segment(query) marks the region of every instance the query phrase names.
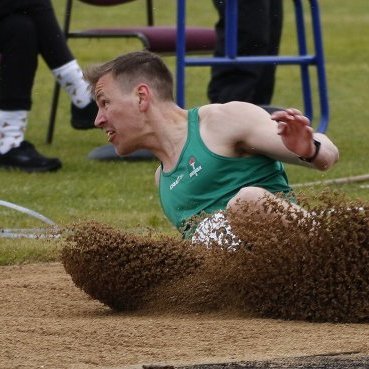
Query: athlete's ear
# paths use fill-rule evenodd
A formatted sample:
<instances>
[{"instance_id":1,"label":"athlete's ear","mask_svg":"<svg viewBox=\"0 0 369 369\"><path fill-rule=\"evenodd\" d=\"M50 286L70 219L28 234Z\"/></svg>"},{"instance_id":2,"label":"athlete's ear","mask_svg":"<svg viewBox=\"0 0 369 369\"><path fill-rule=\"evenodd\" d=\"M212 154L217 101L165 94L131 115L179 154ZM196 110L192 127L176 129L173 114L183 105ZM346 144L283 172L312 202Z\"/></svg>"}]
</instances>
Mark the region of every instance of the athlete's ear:
<instances>
[{"instance_id":1,"label":"athlete's ear","mask_svg":"<svg viewBox=\"0 0 369 369\"><path fill-rule=\"evenodd\" d=\"M147 84L141 84L139 85L138 85L136 90L136 94L138 98L139 110L143 112L147 111L148 107L149 98L150 94L150 90Z\"/></svg>"}]
</instances>

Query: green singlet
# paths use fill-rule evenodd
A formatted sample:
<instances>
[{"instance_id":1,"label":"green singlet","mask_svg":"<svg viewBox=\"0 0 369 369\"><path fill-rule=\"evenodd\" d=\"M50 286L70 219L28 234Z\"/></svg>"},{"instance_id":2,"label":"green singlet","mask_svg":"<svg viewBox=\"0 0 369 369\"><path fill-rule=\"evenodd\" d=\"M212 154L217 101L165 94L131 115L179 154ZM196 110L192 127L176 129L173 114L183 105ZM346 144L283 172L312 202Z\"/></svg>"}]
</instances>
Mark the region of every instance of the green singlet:
<instances>
[{"instance_id":1,"label":"green singlet","mask_svg":"<svg viewBox=\"0 0 369 369\"><path fill-rule=\"evenodd\" d=\"M188 134L186 142L176 165L174 169L169 172L160 171L159 192L161 205L166 216L180 231L185 232L184 236L190 238L191 234L186 232L186 223L190 218L203 212L210 213L224 209L231 198L235 196L242 187L253 186L261 187L273 193L291 193L286 174L282 163L266 156L258 155L247 157L225 157L214 153L208 149L200 136L198 108L188 110Z\"/></svg>"}]
</instances>

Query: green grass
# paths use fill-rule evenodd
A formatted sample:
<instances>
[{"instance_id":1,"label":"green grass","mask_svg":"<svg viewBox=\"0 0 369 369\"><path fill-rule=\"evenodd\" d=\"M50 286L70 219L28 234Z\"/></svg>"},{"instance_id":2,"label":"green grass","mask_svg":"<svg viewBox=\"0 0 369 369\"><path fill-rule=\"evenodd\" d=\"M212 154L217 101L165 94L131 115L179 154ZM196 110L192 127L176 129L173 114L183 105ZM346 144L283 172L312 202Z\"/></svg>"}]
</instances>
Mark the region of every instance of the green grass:
<instances>
[{"instance_id":1,"label":"green grass","mask_svg":"<svg viewBox=\"0 0 369 369\"><path fill-rule=\"evenodd\" d=\"M33 92L33 104L27 136L43 154L59 157L63 162L63 169L56 173L40 174L0 171L0 199L16 203L41 213L62 226L81 220L98 220L118 228L138 232L149 227L163 232L175 234L175 230L169 225L161 211L153 178L158 162L146 162L136 163L118 162L104 163L86 160L88 153L94 148L105 143L105 137L98 131L75 131L70 127L69 101L62 91L58 112L53 145L45 145L45 141L53 84L52 75L41 58ZM365 174L369 173L367 144L369 136L368 130L369 112L366 107L369 81L369 45L367 0L346 1L342 0L325 0L320 2L324 39L331 117L328 133L340 149L341 159L334 169L324 173L291 166L286 167L292 184ZM56 260L59 243L55 241L0 238L0 264ZM83 66L108 60L119 54L138 49L142 46L136 41L106 40L71 40L70 45L79 62ZM142 0L125 5L124 14L120 14L115 6L104 9L85 6L79 2L77 12L85 11L73 24L77 29L91 24L100 25L106 14L110 25L135 24L136 19L142 19ZM302 107L299 71L297 67L279 66L274 101L274 105ZM209 68L187 68L187 84L186 91L187 107L207 103L206 89L209 78ZM210 1L188 0L188 22L192 24L212 26L216 20L216 14ZM286 55L296 53L296 40L292 1L285 0L285 18L281 54ZM41 222L10 210L0 208L0 228L40 227ZM173 23L175 19L175 1L156 0L155 14L159 24ZM367 201L369 197L367 182L338 186L341 190L353 197ZM60 22L64 11L64 1L53 0ZM174 57L164 56L170 67L174 72ZM308 194L312 194L323 187L302 189Z\"/></svg>"}]
</instances>

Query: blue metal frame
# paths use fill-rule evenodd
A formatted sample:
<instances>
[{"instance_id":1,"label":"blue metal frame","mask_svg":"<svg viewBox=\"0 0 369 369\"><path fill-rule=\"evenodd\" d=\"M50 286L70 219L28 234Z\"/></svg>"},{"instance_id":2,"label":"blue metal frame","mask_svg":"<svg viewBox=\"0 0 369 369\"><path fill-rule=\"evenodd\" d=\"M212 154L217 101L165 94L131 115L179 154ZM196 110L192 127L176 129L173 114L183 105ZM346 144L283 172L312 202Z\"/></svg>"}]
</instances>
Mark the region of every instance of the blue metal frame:
<instances>
[{"instance_id":1,"label":"blue metal frame","mask_svg":"<svg viewBox=\"0 0 369 369\"><path fill-rule=\"evenodd\" d=\"M301 73L302 90L304 105L304 113L313 121L313 114L312 91L310 81L309 66L315 66L317 70L318 87L320 108L320 120L315 131L324 132L327 130L329 121L329 107L323 48L320 15L318 0L293 0L295 9L296 25L299 55L295 56L237 56L237 6L238 0L226 0L225 57L187 57L185 47L186 2L186 0L177 0L177 54L176 77L176 97L178 105L184 108L185 104L185 68L188 66L201 66L241 64L260 64L300 65ZM315 54L309 54L307 48L303 6L302 1L308 1L310 6Z\"/></svg>"}]
</instances>

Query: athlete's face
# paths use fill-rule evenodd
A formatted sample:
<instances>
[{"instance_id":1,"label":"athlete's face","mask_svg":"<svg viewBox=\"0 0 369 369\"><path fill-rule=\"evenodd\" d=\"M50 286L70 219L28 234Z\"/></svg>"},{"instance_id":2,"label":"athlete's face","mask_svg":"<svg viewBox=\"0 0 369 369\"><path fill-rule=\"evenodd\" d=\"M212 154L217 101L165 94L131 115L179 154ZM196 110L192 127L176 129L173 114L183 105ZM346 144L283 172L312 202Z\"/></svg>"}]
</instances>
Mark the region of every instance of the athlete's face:
<instances>
[{"instance_id":1,"label":"athlete's face","mask_svg":"<svg viewBox=\"0 0 369 369\"><path fill-rule=\"evenodd\" d=\"M100 78L96 85L95 92L96 100L99 110L95 122L95 126L104 130L108 137L108 141L113 144L118 155L124 155L132 152L136 150L139 143L139 134L142 127L141 121L142 117L139 107L140 103L140 99L136 88L129 92L124 92L118 81L109 73Z\"/></svg>"}]
</instances>

